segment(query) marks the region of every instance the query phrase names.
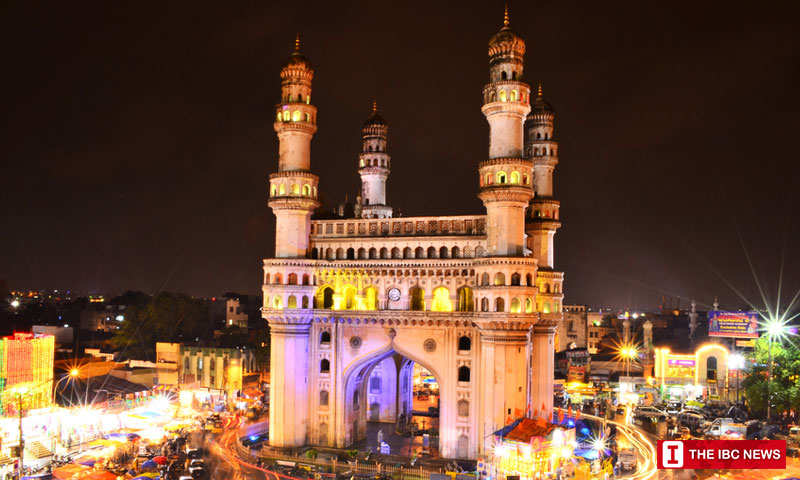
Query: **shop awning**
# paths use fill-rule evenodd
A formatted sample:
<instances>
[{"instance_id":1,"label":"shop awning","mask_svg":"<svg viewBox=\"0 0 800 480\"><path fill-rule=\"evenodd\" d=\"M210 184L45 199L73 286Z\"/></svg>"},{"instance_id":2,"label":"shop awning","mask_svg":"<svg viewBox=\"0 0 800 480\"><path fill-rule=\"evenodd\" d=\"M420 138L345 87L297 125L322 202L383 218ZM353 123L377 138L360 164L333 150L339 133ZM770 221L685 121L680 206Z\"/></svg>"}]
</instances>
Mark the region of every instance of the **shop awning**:
<instances>
[{"instance_id":1,"label":"shop awning","mask_svg":"<svg viewBox=\"0 0 800 480\"><path fill-rule=\"evenodd\" d=\"M259 398L263 396L263 392L257 389L253 388L247 388L242 391L242 394L246 396L251 397Z\"/></svg>"}]
</instances>

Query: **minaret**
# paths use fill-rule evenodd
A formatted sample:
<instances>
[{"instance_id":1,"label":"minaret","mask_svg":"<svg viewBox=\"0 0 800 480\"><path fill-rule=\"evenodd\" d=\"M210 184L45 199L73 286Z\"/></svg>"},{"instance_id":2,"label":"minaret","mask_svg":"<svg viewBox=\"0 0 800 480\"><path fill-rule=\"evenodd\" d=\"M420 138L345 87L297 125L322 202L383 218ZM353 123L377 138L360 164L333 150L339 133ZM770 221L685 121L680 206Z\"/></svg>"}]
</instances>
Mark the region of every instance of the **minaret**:
<instances>
[{"instance_id":1,"label":"minaret","mask_svg":"<svg viewBox=\"0 0 800 480\"><path fill-rule=\"evenodd\" d=\"M317 198L318 177L310 172L310 142L317 129L316 121L317 110L311 103L311 84L314 73L310 61L299 53L299 35L295 44L295 50L285 63L281 71L281 102L277 106L274 128L279 138L279 171L270 175L270 195L269 204L276 216L276 258L306 258L308 249L310 230L310 216L319 205Z\"/></svg>"},{"instance_id":2,"label":"minaret","mask_svg":"<svg viewBox=\"0 0 800 480\"><path fill-rule=\"evenodd\" d=\"M698 314L696 311L696 302L692 299L691 306L691 310L689 314L689 329L690 331L689 336L693 339L695 332L698 327Z\"/></svg>"},{"instance_id":3,"label":"minaret","mask_svg":"<svg viewBox=\"0 0 800 480\"><path fill-rule=\"evenodd\" d=\"M386 152L388 127L385 121L378 113L377 102L373 102L372 112L365 122L362 131L362 151L359 155L359 173L361 177L361 196L360 209L362 218L392 218L392 208L386 205L386 181L390 173L390 157Z\"/></svg>"},{"instance_id":4,"label":"minaret","mask_svg":"<svg viewBox=\"0 0 800 480\"><path fill-rule=\"evenodd\" d=\"M539 83L538 91L525 125L526 134L525 143L525 155L533 161L533 186L535 197L530 202L526 227L528 245L540 268L550 269L554 268L554 234L561 225L559 218L559 202L553 198L553 171L558 162L557 151L558 145L553 140L553 108L542 98L542 87Z\"/></svg>"},{"instance_id":5,"label":"minaret","mask_svg":"<svg viewBox=\"0 0 800 480\"><path fill-rule=\"evenodd\" d=\"M493 257L519 257L523 255L525 231L524 211L533 195L531 184L531 161L523 158L523 129L526 116L530 110L529 99L530 87L522 81L525 41L509 27L507 9L503 28L490 39L488 52L490 68L489 81L483 88L484 102L482 109L490 127L489 159L479 164L480 180L480 197L487 210L487 254Z\"/></svg>"}]
</instances>

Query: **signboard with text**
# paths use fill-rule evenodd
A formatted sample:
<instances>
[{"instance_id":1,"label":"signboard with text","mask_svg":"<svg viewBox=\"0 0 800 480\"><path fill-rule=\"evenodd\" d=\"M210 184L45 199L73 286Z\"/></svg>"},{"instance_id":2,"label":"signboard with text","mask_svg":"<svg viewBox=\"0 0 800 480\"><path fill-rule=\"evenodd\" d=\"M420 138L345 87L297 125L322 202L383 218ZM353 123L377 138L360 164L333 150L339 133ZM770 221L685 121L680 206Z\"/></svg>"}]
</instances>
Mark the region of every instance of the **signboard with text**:
<instances>
[{"instance_id":1,"label":"signboard with text","mask_svg":"<svg viewBox=\"0 0 800 480\"><path fill-rule=\"evenodd\" d=\"M712 311L708 313L709 327L709 336L716 337L743 338L758 338L758 312L740 312Z\"/></svg>"}]
</instances>

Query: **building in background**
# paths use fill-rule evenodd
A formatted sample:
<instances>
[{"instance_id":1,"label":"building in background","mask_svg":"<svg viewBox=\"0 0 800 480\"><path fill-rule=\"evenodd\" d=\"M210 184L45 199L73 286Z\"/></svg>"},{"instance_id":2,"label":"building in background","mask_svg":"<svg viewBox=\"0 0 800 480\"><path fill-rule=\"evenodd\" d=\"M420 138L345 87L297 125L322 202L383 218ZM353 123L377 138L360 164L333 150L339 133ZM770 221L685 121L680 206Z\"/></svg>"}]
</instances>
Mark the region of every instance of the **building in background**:
<instances>
[{"instance_id":1,"label":"building in background","mask_svg":"<svg viewBox=\"0 0 800 480\"><path fill-rule=\"evenodd\" d=\"M12 336L0 338L0 393L2 413L7 414L12 414L18 411L20 398L24 409L35 409L50 406L53 383L55 339L52 335L37 335L26 333L17 333Z\"/></svg>"},{"instance_id":2,"label":"building in background","mask_svg":"<svg viewBox=\"0 0 800 480\"><path fill-rule=\"evenodd\" d=\"M728 362L729 350L721 344L709 343L696 349L654 348L654 378L663 398L682 400L719 400L728 398Z\"/></svg>"},{"instance_id":3,"label":"building in background","mask_svg":"<svg viewBox=\"0 0 800 480\"><path fill-rule=\"evenodd\" d=\"M580 348L587 349L588 317L588 313L586 305L563 305L563 317L559 322L556 328L556 334L555 338L556 352L572 349Z\"/></svg>"}]
</instances>

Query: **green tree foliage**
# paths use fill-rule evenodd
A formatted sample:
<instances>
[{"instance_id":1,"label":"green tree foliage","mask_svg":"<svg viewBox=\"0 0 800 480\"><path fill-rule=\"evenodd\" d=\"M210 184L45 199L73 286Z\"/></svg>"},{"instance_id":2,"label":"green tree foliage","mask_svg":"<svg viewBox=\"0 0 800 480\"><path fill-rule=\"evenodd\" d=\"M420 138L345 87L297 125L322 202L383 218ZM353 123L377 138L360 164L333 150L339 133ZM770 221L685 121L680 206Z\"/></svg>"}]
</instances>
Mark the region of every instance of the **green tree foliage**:
<instances>
[{"instance_id":1,"label":"green tree foliage","mask_svg":"<svg viewBox=\"0 0 800 480\"><path fill-rule=\"evenodd\" d=\"M153 297L143 305L126 310L125 321L113 338L114 344L121 349L122 358L131 358L155 360L155 342L173 342L188 345L202 345L213 334L208 309L203 301L184 294L162 292Z\"/></svg>"},{"instance_id":2,"label":"green tree foliage","mask_svg":"<svg viewBox=\"0 0 800 480\"><path fill-rule=\"evenodd\" d=\"M800 410L800 348L793 337L782 341L773 340L772 347L772 355L773 363L771 388L772 412L777 415L788 409ZM766 412L768 363L769 357L769 344L768 337L764 336L755 341L755 349L749 357L755 363L742 383L753 416L764 416Z\"/></svg>"}]
</instances>

